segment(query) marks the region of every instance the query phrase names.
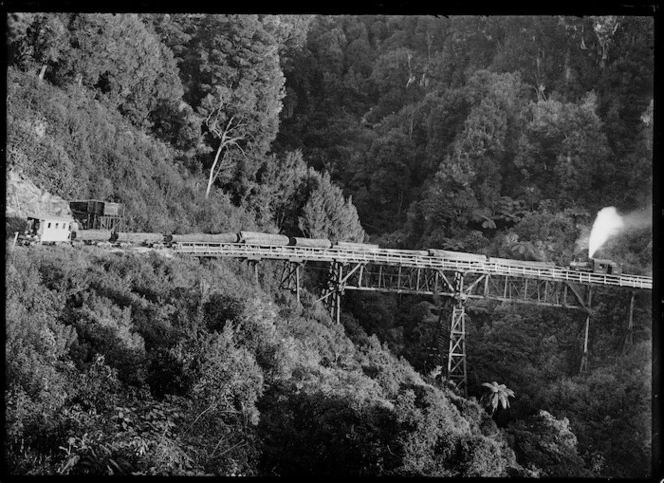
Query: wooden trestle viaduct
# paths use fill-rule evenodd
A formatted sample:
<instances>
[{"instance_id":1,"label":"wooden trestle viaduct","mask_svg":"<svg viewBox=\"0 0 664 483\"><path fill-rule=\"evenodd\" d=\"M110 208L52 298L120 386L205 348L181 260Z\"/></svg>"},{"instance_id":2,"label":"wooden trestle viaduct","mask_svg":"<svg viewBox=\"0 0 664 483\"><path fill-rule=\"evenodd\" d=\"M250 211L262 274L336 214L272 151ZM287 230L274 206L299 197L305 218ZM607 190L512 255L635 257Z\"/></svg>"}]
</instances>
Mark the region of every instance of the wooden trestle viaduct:
<instances>
[{"instance_id":1,"label":"wooden trestle viaduct","mask_svg":"<svg viewBox=\"0 0 664 483\"><path fill-rule=\"evenodd\" d=\"M587 363L588 339L593 287L621 287L631 290L630 330L635 290L652 290L652 277L632 275L609 275L579 271L564 267L534 267L520 265L518 261L483 262L409 254L407 250L379 250L370 251L289 246L265 246L231 243L178 243L175 249L178 253L199 257L233 257L246 260L255 266L263 259L284 261L280 287L294 291L299 304L300 296L300 271L308 261L329 263L326 287L318 300L323 302L334 320L340 321L341 297L346 290L376 291L409 294L435 295L452 298L454 302L449 327L448 347L440 347L440 352L446 354L446 375L464 395L467 387L465 308L467 301L480 298L563 308L582 311L586 314L583 357L580 368L583 372Z\"/></svg>"}]
</instances>

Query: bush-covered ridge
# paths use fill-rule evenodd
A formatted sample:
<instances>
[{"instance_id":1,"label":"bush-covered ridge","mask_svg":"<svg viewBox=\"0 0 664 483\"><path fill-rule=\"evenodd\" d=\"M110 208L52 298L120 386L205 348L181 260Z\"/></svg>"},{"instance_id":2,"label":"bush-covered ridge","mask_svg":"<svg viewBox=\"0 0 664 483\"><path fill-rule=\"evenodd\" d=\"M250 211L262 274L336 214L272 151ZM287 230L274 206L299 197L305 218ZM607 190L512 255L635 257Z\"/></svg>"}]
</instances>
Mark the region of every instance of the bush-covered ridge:
<instances>
[{"instance_id":1,"label":"bush-covered ridge","mask_svg":"<svg viewBox=\"0 0 664 483\"><path fill-rule=\"evenodd\" d=\"M89 92L75 86L64 90L45 83L39 83L34 77L10 69L8 75L8 100L7 119L8 169L17 169L39 186L66 199L100 199L125 203L128 230L164 232L178 230L186 232L195 228L218 231L253 224L243 211L231 205L227 197L218 192L213 193L215 198L204 204L202 195L196 187L197 178L177 162L176 152L165 144L148 136L125 121L120 114L108 109L95 100Z\"/></svg>"},{"instance_id":2,"label":"bush-covered ridge","mask_svg":"<svg viewBox=\"0 0 664 483\"><path fill-rule=\"evenodd\" d=\"M364 236L354 205L330 180L329 175L307 168L300 152L265 157L245 200L238 205L222 190L214 189L206 199L200 165L188 165L178 151L131 125L118 113L105 107L93 98L92 94L76 86L61 89L10 68L8 78L8 169L18 171L43 189L67 199L99 199L122 202L125 207L126 230L171 233L207 232L212 233L257 229L268 231L283 231L291 235L317 236L361 242Z\"/></svg>"},{"instance_id":3,"label":"bush-covered ridge","mask_svg":"<svg viewBox=\"0 0 664 483\"><path fill-rule=\"evenodd\" d=\"M86 474L186 474L190 472L225 475L363 474L368 475L497 476L522 472L504 435L480 407L422 379L405 361L397 359L374 338L358 332L352 342L317 304L291 309L284 294L270 291L278 285L268 270L264 272L263 289L253 284L253 274L241 263L229 260L205 262L71 248L37 249L11 248L7 261L7 469L9 473Z\"/></svg>"}]
</instances>

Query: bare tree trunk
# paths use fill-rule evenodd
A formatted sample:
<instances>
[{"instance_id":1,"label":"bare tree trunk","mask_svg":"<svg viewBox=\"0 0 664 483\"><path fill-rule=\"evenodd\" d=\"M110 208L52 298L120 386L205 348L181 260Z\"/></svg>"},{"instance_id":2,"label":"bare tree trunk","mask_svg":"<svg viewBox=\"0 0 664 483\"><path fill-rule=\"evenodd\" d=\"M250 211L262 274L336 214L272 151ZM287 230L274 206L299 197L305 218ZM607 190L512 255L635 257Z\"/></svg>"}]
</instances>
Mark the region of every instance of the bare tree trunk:
<instances>
[{"instance_id":1,"label":"bare tree trunk","mask_svg":"<svg viewBox=\"0 0 664 483\"><path fill-rule=\"evenodd\" d=\"M47 67L47 66L45 63L40 70L39 77L38 75L40 83L42 81L43 81Z\"/></svg>"},{"instance_id":2,"label":"bare tree trunk","mask_svg":"<svg viewBox=\"0 0 664 483\"><path fill-rule=\"evenodd\" d=\"M571 79L571 68L569 64L570 58L570 51L569 46L566 51L565 57L564 60L564 74L565 84L569 84L569 83Z\"/></svg>"},{"instance_id":3,"label":"bare tree trunk","mask_svg":"<svg viewBox=\"0 0 664 483\"><path fill-rule=\"evenodd\" d=\"M221 152L223 148L223 141L220 141L219 147L218 147L213 164L211 168L205 197L207 200L213 183L216 177L215 175L215 171L219 158Z\"/></svg>"}]
</instances>

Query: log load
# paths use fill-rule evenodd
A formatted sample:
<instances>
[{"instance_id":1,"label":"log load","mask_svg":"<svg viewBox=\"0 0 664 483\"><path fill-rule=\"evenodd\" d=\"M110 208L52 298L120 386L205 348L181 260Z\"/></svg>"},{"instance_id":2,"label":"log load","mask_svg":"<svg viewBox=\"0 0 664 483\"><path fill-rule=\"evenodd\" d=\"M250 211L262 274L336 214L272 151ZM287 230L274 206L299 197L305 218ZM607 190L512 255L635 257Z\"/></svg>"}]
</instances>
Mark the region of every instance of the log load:
<instances>
[{"instance_id":1,"label":"log load","mask_svg":"<svg viewBox=\"0 0 664 483\"><path fill-rule=\"evenodd\" d=\"M489 262L494 262L499 264L515 266L520 266L532 268L555 268L555 264L552 262L530 261L520 260L507 259L503 258L491 257Z\"/></svg>"},{"instance_id":2,"label":"log load","mask_svg":"<svg viewBox=\"0 0 664 483\"><path fill-rule=\"evenodd\" d=\"M164 239L164 235L160 233L143 233L121 232L112 232L110 240L113 243L127 243L142 244L163 243Z\"/></svg>"},{"instance_id":3,"label":"log load","mask_svg":"<svg viewBox=\"0 0 664 483\"><path fill-rule=\"evenodd\" d=\"M407 256L429 256L429 252L425 250L411 250L391 249L387 249L383 248L379 250L383 253L392 255Z\"/></svg>"},{"instance_id":4,"label":"log load","mask_svg":"<svg viewBox=\"0 0 664 483\"><path fill-rule=\"evenodd\" d=\"M292 246L303 247L324 248L326 249L331 248L332 245L329 239L311 238L295 237L291 237L289 244Z\"/></svg>"},{"instance_id":5,"label":"log load","mask_svg":"<svg viewBox=\"0 0 664 483\"><path fill-rule=\"evenodd\" d=\"M73 239L77 241L110 241L112 233L108 230L79 230L75 231L76 235Z\"/></svg>"},{"instance_id":6,"label":"log load","mask_svg":"<svg viewBox=\"0 0 664 483\"><path fill-rule=\"evenodd\" d=\"M335 244L335 248L346 250L365 251L375 251L379 249L379 245L373 244L356 243L340 241Z\"/></svg>"},{"instance_id":7,"label":"log load","mask_svg":"<svg viewBox=\"0 0 664 483\"><path fill-rule=\"evenodd\" d=\"M281 246L285 246L289 244L289 237L284 235L255 232L243 231L238 232L240 244L241 243L256 245Z\"/></svg>"},{"instance_id":8,"label":"log load","mask_svg":"<svg viewBox=\"0 0 664 483\"><path fill-rule=\"evenodd\" d=\"M439 257L451 260L468 261L487 262L487 255L469 253L438 249L429 249L430 256Z\"/></svg>"},{"instance_id":9,"label":"log load","mask_svg":"<svg viewBox=\"0 0 664 483\"><path fill-rule=\"evenodd\" d=\"M237 243L239 240L238 234L234 233L220 233L216 234L198 233L192 233L190 234L179 234L165 235L164 238L165 243L171 243L188 242L193 243L197 242L204 243Z\"/></svg>"}]
</instances>

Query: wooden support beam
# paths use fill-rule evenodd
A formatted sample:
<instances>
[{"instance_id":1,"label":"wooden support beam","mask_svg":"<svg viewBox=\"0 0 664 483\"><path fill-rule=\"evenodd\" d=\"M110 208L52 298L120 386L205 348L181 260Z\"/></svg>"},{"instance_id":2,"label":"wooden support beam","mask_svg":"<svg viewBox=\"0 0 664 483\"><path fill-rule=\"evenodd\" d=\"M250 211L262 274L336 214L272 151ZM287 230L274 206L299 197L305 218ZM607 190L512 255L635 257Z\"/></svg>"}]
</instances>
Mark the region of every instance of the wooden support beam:
<instances>
[{"instance_id":1,"label":"wooden support beam","mask_svg":"<svg viewBox=\"0 0 664 483\"><path fill-rule=\"evenodd\" d=\"M467 295L471 295L474 288L480 284L487 276L488 278L488 274L482 274L477 278L469 285L463 289L463 292Z\"/></svg>"},{"instance_id":2,"label":"wooden support beam","mask_svg":"<svg viewBox=\"0 0 664 483\"><path fill-rule=\"evenodd\" d=\"M300 273L299 268L300 270L300 264L298 263L295 268L296 286L296 299L298 306L300 303Z\"/></svg>"},{"instance_id":3,"label":"wooden support beam","mask_svg":"<svg viewBox=\"0 0 664 483\"><path fill-rule=\"evenodd\" d=\"M633 344L633 315L634 307L635 291L631 291L630 303L629 312L628 325L627 330L623 344L623 350L622 348L623 353L628 351Z\"/></svg>"},{"instance_id":4,"label":"wooden support beam","mask_svg":"<svg viewBox=\"0 0 664 483\"><path fill-rule=\"evenodd\" d=\"M588 314L586 318L585 326L584 345L583 353L579 372L582 373L586 372L588 369L588 346L589 326L590 314Z\"/></svg>"},{"instance_id":5,"label":"wooden support beam","mask_svg":"<svg viewBox=\"0 0 664 483\"><path fill-rule=\"evenodd\" d=\"M589 309L589 305L584 299L583 294L578 291L569 283L564 283L565 294L568 288L573 294L579 304L585 309ZM564 299L563 306L568 306L567 301L568 300Z\"/></svg>"},{"instance_id":6,"label":"wooden support beam","mask_svg":"<svg viewBox=\"0 0 664 483\"><path fill-rule=\"evenodd\" d=\"M259 283L258 274L258 264L260 260L261 259L250 258L246 258L247 263L252 267L254 272L255 282L258 286Z\"/></svg>"},{"instance_id":7,"label":"wooden support beam","mask_svg":"<svg viewBox=\"0 0 664 483\"><path fill-rule=\"evenodd\" d=\"M302 259L290 259L292 260L285 261L283 267L280 284L280 288L289 290L296 295L296 300L299 305L300 301L300 267L302 264Z\"/></svg>"}]
</instances>

